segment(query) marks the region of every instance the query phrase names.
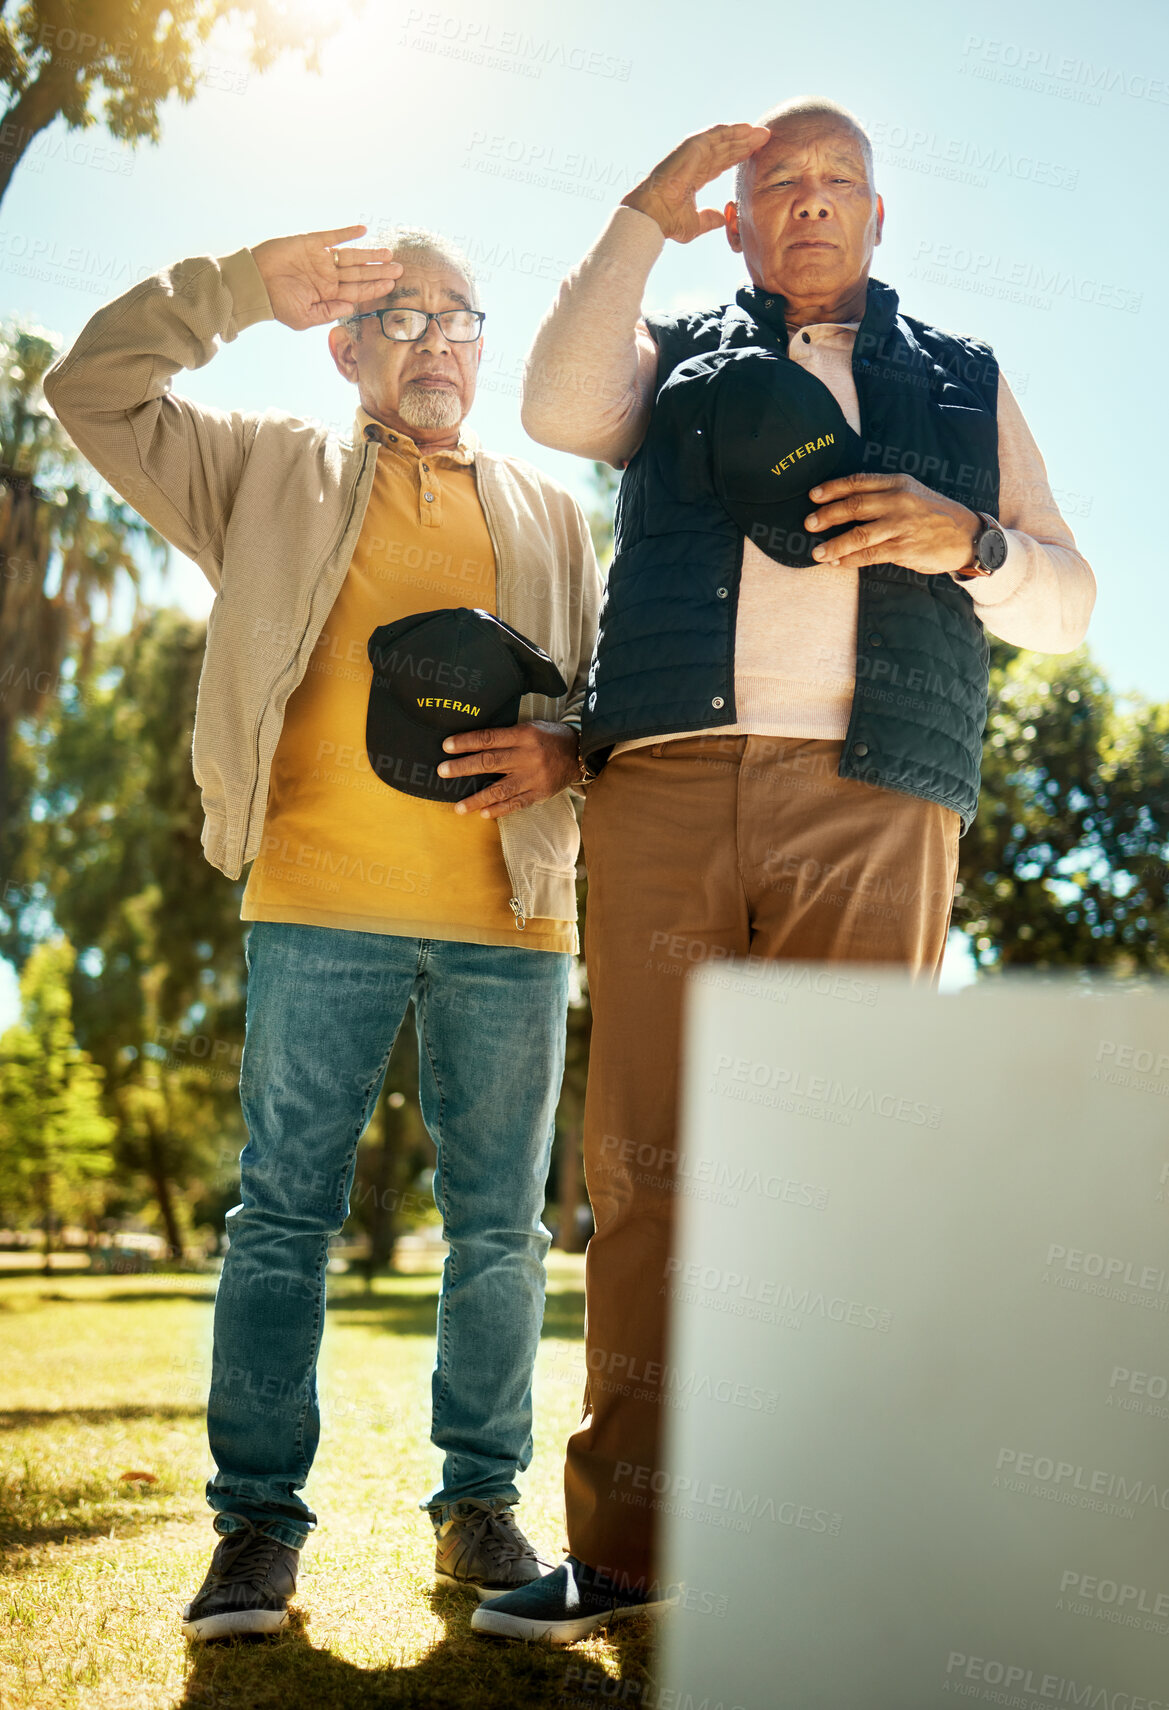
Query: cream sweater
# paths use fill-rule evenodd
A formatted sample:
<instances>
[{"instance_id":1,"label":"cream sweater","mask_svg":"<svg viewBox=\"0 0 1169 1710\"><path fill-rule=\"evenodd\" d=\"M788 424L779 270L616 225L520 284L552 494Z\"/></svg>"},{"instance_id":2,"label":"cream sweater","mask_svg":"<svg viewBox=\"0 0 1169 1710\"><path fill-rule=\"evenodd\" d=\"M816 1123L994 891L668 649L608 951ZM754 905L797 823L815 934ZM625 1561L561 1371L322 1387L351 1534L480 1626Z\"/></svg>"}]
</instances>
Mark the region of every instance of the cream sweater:
<instances>
[{"instance_id":1,"label":"cream sweater","mask_svg":"<svg viewBox=\"0 0 1169 1710\"><path fill-rule=\"evenodd\" d=\"M544 444L623 468L645 434L656 391L657 349L640 315L644 285L665 241L655 221L638 210L618 207L592 251L564 283L532 346L525 379L523 423L532 437ZM717 726L718 733L844 739L853 697L859 572L836 568L782 567L745 540L735 647L736 724ZM1083 639L1095 599L1095 580L1052 496L1043 460L1006 382L1000 376L998 400L1000 483L999 519L1007 533L1008 560L993 576L965 584L988 631L1008 642L1046 652L1070 651ZM827 384L854 430L861 425L850 361L856 326L825 324L801 329L789 343L789 355Z\"/></svg>"}]
</instances>

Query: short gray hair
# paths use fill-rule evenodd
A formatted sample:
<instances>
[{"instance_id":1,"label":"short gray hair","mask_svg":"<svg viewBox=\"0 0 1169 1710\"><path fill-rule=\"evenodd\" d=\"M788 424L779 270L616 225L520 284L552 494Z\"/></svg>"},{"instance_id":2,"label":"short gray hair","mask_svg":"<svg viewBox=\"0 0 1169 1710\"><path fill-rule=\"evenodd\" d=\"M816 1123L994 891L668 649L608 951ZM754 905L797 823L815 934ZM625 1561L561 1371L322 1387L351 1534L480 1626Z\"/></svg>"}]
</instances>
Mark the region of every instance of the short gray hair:
<instances>
[{"instance_id":1,"label":"short gray hair","mask_svg":"<svg viewBox=\"0 0 1169 1710\"><path fill-rule=\"evenodd\" d=\"M375 227L366 241L372 246L388 248L395 259L404 262L409 259L426 258L439 263L458 272L470 285L472 301L477 299L478 287L470 259L460 245L440 234L425 228L408 226ZM353 327L356 316L341 316L340 324ZM386 295L392 294L392 288Z\"/></svg>"},{"instance_id":2,"label":"short gray hair","mask_svg":"<svg viewBox=\"0 0 1169 1710\"><path fill-rule=\"evenodd\" d=\"M813 96L801 96L777 105L755 121L757 125L774 130L780 122L790 119L825 119L852 131L859 142L870 182L873 181L874 164L871 139L860 120L849 110L842 105L825 97ZM753 156L749 156L736 170L735 183L735 205L741 207L747 188L749 170Z\"/></svg>"}]
</instances>

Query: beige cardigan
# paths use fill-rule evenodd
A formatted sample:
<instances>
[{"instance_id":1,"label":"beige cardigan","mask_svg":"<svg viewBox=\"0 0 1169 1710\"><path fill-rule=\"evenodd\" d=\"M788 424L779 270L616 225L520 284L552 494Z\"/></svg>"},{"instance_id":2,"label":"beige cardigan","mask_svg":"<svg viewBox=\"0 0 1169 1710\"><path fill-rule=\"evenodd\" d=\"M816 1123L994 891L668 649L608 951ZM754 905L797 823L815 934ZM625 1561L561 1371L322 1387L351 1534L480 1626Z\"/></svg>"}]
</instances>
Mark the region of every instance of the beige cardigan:
<instances>
[{"instance_id":1,"label":"beige cardigan","mask_svg":"<svg viewBox=\"0 0 1169 1710\"><path fill-rule=\"evenodd\" d=\"M45 378L44 392L75 443L112 486L174 545L198 564L215 590L197 702L192 760L204 807L203 849L209 861L235 879L260 846L270 770L289 696L300 681L348 569L374 480L377 448L314 423L271 411L259 416L220 411L179 397L170 389L173 374L207 364L222 342L273 314L261 275L247 249L223 259L194 257L149 278L98 312ZM559 485L523 461L485 452L475 444L477 486L497 559L497 614L550 653L570 687L563 700L526 696L520 716L578 723L594 636L601 583L588 527L577 503ZM565 792L497 821L519 915L575 920L575 864L579 838L569 794Z\"/></svg>"}]
</instances>

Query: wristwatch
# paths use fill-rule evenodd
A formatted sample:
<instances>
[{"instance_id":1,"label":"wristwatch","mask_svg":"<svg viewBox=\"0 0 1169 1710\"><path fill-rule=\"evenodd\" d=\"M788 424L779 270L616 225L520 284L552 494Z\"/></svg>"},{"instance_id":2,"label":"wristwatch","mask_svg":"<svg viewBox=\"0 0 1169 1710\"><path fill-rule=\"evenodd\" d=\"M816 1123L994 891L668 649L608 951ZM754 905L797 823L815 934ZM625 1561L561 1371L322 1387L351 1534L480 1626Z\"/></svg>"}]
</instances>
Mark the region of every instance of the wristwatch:
<instances>
[{"instance_id":1,"label":"wristwatch","mask_svg":"<svg viewBox=\"0 0 1169 1710\"><path fill-rule=\"evenodd\" d=\"M963 570L955 573L956 579L962 581L992 574L1001 567L1006 560L1008 545L1005 534L997 520L988 514L978 512L979 526L974 535L972 546L972 563Z\"/></svg>"}]
</instances>

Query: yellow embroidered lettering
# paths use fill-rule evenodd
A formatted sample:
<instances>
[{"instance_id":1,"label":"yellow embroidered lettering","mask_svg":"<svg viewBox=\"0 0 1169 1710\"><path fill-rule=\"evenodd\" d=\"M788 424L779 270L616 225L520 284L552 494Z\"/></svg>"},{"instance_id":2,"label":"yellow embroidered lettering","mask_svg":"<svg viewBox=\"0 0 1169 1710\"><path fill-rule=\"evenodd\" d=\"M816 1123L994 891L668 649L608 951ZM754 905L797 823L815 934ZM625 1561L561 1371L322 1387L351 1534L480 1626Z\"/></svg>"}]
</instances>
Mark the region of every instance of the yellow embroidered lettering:
<instances>
[{"instance_id":1,"label":"yellow embroidered lettering","mask_svg":"<svg viewBox=\"0 0 1169 1710\"><path fill-rule=\"evenodd\" d=\"M835 445L835 433L820 435L816 440L807 442L802 446L796 448L773 465L770 472L780 476L797 460L802 460L816 451Z\"/></svg>"}]
</instances>

